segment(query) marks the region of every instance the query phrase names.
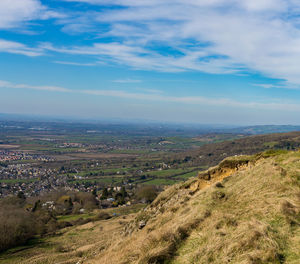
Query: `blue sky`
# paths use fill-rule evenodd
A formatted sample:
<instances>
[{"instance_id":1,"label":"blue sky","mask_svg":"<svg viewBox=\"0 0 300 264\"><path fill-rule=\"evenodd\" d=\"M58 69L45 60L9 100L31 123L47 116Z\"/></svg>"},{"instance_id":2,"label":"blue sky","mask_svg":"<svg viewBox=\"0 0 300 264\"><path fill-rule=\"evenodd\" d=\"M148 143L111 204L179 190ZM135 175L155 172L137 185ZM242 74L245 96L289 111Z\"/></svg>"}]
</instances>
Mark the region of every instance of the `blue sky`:
<instances>
[{"instance_id":1,"label":"blue sky","mask_svg":"<svg viewBox=\"0 0 300 264\"><path fill-rule=\"evenodd\" d=\"M0 112L99 119L104 118L139 119L175 122L234 124L300 124L300 2L294 0L93 0L0 0Z\"/></svg>"}]
</instances>

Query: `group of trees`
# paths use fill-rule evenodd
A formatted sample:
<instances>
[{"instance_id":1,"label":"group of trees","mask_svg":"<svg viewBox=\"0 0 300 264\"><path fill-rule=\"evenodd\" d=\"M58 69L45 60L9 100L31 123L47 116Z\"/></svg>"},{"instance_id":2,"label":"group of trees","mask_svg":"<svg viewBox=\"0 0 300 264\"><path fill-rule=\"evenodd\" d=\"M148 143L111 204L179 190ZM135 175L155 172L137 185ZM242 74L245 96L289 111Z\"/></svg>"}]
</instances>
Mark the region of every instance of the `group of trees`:
<instances>
[{"instance_id":1,"label":"group of trees","mask_svg":"<svg viewBox=\"0 0 300 264\"><path fill-rule=\"evenodd\" d=\"M155 186L148 185L150 186L141 186L136 189L134 194L129 195L126 190L124 186L121 187L120 191L116 192L114 192L112 188L104 188L101 195L101 200L104 200L108 198L114 198L116 203L114 204L119 205L125 204L126 200L132 199L138 201L146 203L149 203L153 201L156 197L159 191Z\"/></svg>"},{"instance_id":2,"label":"group of trees","mask_svg":"<svg viewBox=\"0 0 300 264\"><path fill-rule=\"evenodd\" d=\"M116 202L114 203L117 205L121 205L125 204L127 196L128 198L129 196L124 186L122 186L120 190L121 191L114 192L112 188L109 188L109 189L105 187L102 192L101 196L101 200L104 200L110 198L114 198Z\"/></svg>"},{"instance_id":3,"label":"group of trees","mask_svg":"<svg viewBox=\"0 0 300 264\"><path fill-rule=\"evenodd\" d=\"M13 246L19 245L25 243L29 239L33 237L36 233L34 219L33 215L22 208L17 206L7 205L1 205L0 210L0 251L5 250Z\"/></svg>"},{"instance_id":4,"label":"group of trees","mask_svg":"<svg viewBox=\"0 0 300 264\"><path fill-rule=\"evenodd\" d=\"M21 245L25 243L29 239L33 237L38 234L42 235L44 233L49 231L47 225L50 219L56 220L49 214L41 214L36 210L35 212L31 210L26 210L26 199L23 193L19 193L18 196L6 197L0 201L0 252L14 246Z\"/></svg>"},{"instance_id":5,"label":"group of trees","mask_svg":"<svg viewBox=\"0 0 300 264\"><path fill-rule=\"evenodd\" d=\"M73 224L57 221L57 216L74 213L78 213L81 208L88 210L94 209L98 207L98 202L92 193L64 193L59 191L50 193L44 196L26 199L25 195L21 191L15 196L9 196L0 200L0 252L15 246L21 245L37 235L42 236L46 234L53 233L58 229L66 226L66 224ZM53 201L55 205L52 210L42 205L47 201Z\"/></svg>"},{"instance_id":6,"label":"group of trees","mask_svg":"<svg viewBox=\"0 0 300 264\"><path fill-rule=\"evenodd\" d=\"M24 193L20 192L15 196L9 196L0 200L0 252L15 246L21 245L37 235L41 236L46 234L53 233L59 228L65 227L66 223L57 221L57 215L75 214L80 212L80 209L91 210L99 207L99 202L96 198L97 192L86 193L82 192L72 193L68 193L61 191L56 191L40 197L30 198L26 198ZM157 189L153 186L145 186L137 189L133 197L138 201L149 203L155 199L158 193ZM101 198L106 199L109 197L114 197L116 205L121 205L130 199L124 185L119 191L113 192L112 188L108 189L104 187ZM45 205L47 201L54 205L51 210Z\"/></svg>"}]
</instances>

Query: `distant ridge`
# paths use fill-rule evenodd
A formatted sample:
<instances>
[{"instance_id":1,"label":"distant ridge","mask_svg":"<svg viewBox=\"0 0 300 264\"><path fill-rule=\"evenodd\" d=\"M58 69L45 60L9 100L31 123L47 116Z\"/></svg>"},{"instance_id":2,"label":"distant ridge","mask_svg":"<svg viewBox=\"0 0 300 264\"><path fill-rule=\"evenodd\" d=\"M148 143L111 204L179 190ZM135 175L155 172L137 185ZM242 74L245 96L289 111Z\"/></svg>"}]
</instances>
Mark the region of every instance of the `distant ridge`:
<instances>
[{"instance_id":1,"label":"distant ridge","mask_svg":"<svg viewBox=\"0 0 300 264\"><path fill-rule=\"evenodd\" d=\"M176 135L181 130L192 134L193 136L198 134L209 133L227 133L234 134L253 135L277 133L283 133L296 131L300 131L300 125L262 125L244 126L220 124L183 123L161 122L152 120L108 119L104 118L94 119L83 119L76 117L63 117L53 116L31 115L0 113L0 122L19 122L26 123L35 122L36 124L41 123L45 126L47 122L49 126L60 124L68 124L92 126L104 126L102 125L111 126L132 126L135 130L138 125L139 129L144 127L158 130L167 129L176 131Z\"/></svg>"},{"instance_id":2,"label":"distant ridge","mask_svg":"<svg viewBox=\"0 0 300 264\"><path fill-rule=\"evenodd\" d=\"M284 133L289 132L300 131L300 125L258 125L256 126L250 126L240 127L226 130L228 131L226 132L233 133L239 133L253 135L263 134L278 133Z\"/></svg>"}]
</instances>

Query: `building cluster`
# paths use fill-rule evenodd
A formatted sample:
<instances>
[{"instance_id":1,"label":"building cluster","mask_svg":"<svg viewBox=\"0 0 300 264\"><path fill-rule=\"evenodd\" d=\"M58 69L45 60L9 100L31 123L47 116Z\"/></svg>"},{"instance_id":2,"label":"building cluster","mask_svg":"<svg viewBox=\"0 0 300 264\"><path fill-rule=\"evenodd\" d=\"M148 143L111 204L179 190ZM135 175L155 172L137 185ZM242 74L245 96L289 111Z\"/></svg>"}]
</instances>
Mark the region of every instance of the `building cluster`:
<instances>
[{"instance_id":1,"label":"building cluster","mask_svg":"<svg viewBox=\"0 0 300 264\"><path fill-rule=\"evenodd\" d=\"M64 143L58 146L58 147L63 148L71 148L73 147L78 148L86 146L84 145L86 144L78 143L74 143L64 142Z\"/></svg>"},{"instance_id":2,"label":"building cluster","mask_svg":"<svg viewBox=\"0 0 300 264\"><path fill-rule=\"evenodd\" d=\"M74 182L75 176L71 176L65 174L61 174L58 169L54 168L47 168L38 166L34 166L31 164L11 164L7 166L0 166L0 198L11 194L15 195L21 191L28 197L33 196L37 196L44 193L54 190L64 189L69 191L82 192L91 192L96 189L99 190L103 188L103 184L95 181L90 181L87 177L76 176L82 179ZM80 181L82 180L86 179L86 181Z\"/></svg>"},{"instance_id":3,"label":"building cluster","mask_svg":"<svg viewBox=\"0 0 300 264\"><path fill-rule=\"evenodd\" d=\"M52 161L54 161L55 160L51 157L45 155L33 154L17 151L12 151L2 150L4 151L0 151L0 162L18 161L23 160L34 160L47 162Z\"/></svg>"},{"instance_id":4,"label":"building cluster","mask_svg":"<svg viewBox=\"0 0 300 264\"><path fill-rule=\"evenodd\" d=\"M0 167L0 198L12 194L17 194L21 191L28 197L32 196L36 196L40 194L54 189L58 189L63 186L67 183L67 177L61 176L57 176L57 169L32 167L31 165L27 164L13 164L6 167Z\"/></svg>"}]
</instances>

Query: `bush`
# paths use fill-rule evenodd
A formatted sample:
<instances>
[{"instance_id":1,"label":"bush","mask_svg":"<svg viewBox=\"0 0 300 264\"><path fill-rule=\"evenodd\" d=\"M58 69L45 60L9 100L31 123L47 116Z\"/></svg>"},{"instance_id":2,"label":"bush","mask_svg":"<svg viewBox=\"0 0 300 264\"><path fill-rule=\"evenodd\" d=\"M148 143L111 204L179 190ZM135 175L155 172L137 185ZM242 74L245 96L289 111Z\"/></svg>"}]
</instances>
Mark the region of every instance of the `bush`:
<instances>
[{"instance_id":1,"label":"bush","mask_svg":"<svg viewBox=\"0 0 300 264\"><path fill-rule=\"evenodd\" d=\"M144 186L139 189L136 194L137 199L142 200L146 201L144 202L150 203L156 198L158 194L154 186Z\"/></svg>"},{"instance_id":2,"label":"bush","mask_svg":"<svg viewBox=\"0 0 300 264\"><path fill-rule=\"evenodd\" d=\"M98 206L98 201L96 200L94 195L91 194L93 193L88 193L78 192L80 193L76 193L75 196L74 200L80 204L84 209L91 210L96 209Z\"/></svg>"},{"instance_id":3,"label":"bush","mask_svg":"<svg viewBox=\"0 0 300 264\"><path fill-rule=\"evenodd\" d=\"M58 222L58 228L60 228L60 229L68 227L73 226L72 223L71 223L67 221L60 221L62 222Z\"/></svg>"},{"instance_id":4,"label":"bush","mask_svg":"<svg viewBox=\"0 0 300 264\"><path fill-rule=\"evenodd\" d=\"M62 245L60 245L56 247L56 251L60 253L65 253L70 251L70 249L69 248Z\"/></svg>"},{"instance_id":5,"label":"bush","mask_svg":"<svg viewBox=\"0 0 300 264\"><path fill-rule=\"evenodd\" d=\"M111 215L105 212L101 212L96 216L96 220L106 220L111 218Z\"/></svg>"},{"instance_id":6,"label":"bush","mask_svg":"<svg viewBox=\"0 0 300 264\"><path fill-rule=\"evenodd\" d=\"M82 219L84 218L80 218L71 222L72 225L83 225L88 223L92 221L92 219L90 218Z\"/></svg>"}]
</instances>

